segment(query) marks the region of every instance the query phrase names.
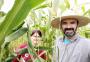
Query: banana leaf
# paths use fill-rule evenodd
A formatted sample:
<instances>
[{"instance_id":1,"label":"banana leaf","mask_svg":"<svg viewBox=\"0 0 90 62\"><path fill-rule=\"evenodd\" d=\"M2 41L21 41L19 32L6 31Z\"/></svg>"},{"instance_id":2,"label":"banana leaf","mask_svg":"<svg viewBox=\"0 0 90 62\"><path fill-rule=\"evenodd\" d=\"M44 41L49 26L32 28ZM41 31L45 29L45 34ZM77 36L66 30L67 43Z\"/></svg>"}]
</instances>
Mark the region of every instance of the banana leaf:
<instances>
[{"instance_id":1,"label":"banana leaf","mask_svg":"<svg viewBox=\"0 0 90 62\"><path fill-rule=\"evenodd\" d=\"M43 0L15 0L14 6L12 8L8 13L6 16L4 20L0 25L0 45L2 45L5 40L6 35L7 36L13 32L13 30L17 29L18 26L23 23L24 20L30 11L31 10L36 7L36 6L41 4L41 3L45 1Z\"/></svg>"},{"instance_id":2,"label":"banana leaf","mask_svg":"<svg viewBox=\"0 0 90 62\"><path fill-rule=\"evenodd\" d=\"M10 42L17 39L18 38L27 32L28 29L26 28L21 28L19 29L5 38L5 42L3 43L2 48L3 48L7 47Z\"/></svg>"}]
</instances>

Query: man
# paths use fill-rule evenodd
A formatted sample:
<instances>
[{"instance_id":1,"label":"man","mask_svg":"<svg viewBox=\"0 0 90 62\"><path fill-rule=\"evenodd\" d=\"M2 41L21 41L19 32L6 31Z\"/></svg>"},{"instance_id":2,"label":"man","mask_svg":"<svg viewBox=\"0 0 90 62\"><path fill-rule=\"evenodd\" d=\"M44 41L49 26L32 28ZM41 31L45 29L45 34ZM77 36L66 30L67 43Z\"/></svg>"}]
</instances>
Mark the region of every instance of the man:
<instances>
[{"instance_id":1,"label":"man","mask_svg":"<svg viewBox=\"0 0 90 62\"><path fill-rule=\"evenodd\" d=\"M53 51L53 57L52 62L90 62L90 40L85 38L80 37L77 33L78 32L76 32L78 27L81 27L87 25L90 21L90 19L86 17L82 16L74 15L71 15L67 16L63 16L60 18L56 18L53 20L52 20L51 24L53 28L58 28L59 30L59 27L64 35L61 39L60 37L56 39L55 44L55 49Z\"/></svg>"}]
</instances>

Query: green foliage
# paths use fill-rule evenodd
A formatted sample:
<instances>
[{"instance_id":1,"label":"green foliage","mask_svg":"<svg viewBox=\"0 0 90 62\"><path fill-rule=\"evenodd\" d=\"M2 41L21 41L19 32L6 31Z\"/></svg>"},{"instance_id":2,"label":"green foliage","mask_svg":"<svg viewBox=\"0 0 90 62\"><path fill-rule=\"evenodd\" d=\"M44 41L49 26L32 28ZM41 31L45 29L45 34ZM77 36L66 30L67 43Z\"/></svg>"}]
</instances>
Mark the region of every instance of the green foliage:
<instances>
[{"instance_id":1,"label":"green foliage","mask_svg":"<svg viewBox=\"0 0 90 62\"><path fill-rule=\"evenodd\" d=\"M4 2L4 0L0 0L0 10Z\"/></svg>"},{"instance_id":2,"label":"green foliage","mask_svg":"<svg viewBox=\"0 0 90 62\"><path fill-rule=\"evenodd\" d=\"M34 8L36 6L43 2L45 0L38 0L40 1L36 0L35 1L33 0L15 0L15 3L12 9L11 8L11 12L10 10L6 16L5 20L1 23L0 28L0 38L1 36L0 40L0 44L1 46L4 41L6 36L12 33L13 31L13 30L17 29L18 26L23 23L24 20L28 14L30 10ZM2 26L3 26L3 27L2 28Z\"/></svg>"},{"instance_id":3,"label":"green foliage","mask_svg":"<svg viewBox=\"0 0 90 62\"><path fill-rule=\"evenodd\" d=\"M22 28L20 32L17 32L18 29L20 29L22 27L24 20L27 16L31 9L31 10L36 7L37 5L40 5L41 3L44 2L44 0L15 0L14 6L12 7L12 9L8 12L8 14L7 13L5 18L4 21L2 23L0 23L0 48L1 50L0 50L0 62L4 61L2 60L3 54L2 54L5 49L4 49L4 47L7 48L7 47L5 47L6 43L4 44L4 46L2 44L4 43L4 41L11 41L11 40L14 40L19 37L26 32L26 30L23 31L23 29ZM18 33L18 35L15 34L15 33ZM14 34L11 33L15 32ZM2 45L3 47L1 47ZM9 35L11 35L9 36ZM8 44L8 43L7 44Z\"/></svg>"},{"instance_id":4,"label":"green foliage","mask_svg":"<svg viewBox=\"0 0 90 62\"><path fill-rule=\"evenodd\" d=\"M66 7L69 8L70 8L70 5L69 0L64 0L66 4Z\"/></svg>"},{"instance_id":5,"label":"green foliage","mask_svg":"<svg viewBox=\"0 0 90 62\"><path fill-rule=\"evenodd\" d=\"M23 35L23 34L27 32L27 31L27 29L22 30L24 29L22 28L21 28L24 23L25 23L24 21L27 16L31 18L30 21L31 22L35 23L33 25L32 27L30 23L29 31L28 32L31 32L31 30L35 29L40 29L42 31L43 35L43 41L42 39L43 43L42 46L41 46L38 48L45 49L47 52L48 59L47 62L51 62L52 54L52 50L54 42L54 38L55 40L56 36L58 36L62 35L60 31L52 28L50 24L51 24L51 21L53 16L50 11L50 10L52 7L47 4L40 5L40 3L41 3L45 0L16 0L14 5L12 9L8 13L5 18L5 19L0 25L0 44L1 46L4 42L5 41L9 41L14 40L18 38ZM75 7L71 8L71 4L69 0L59 0L61 1L57 0L58 1L55 0L56 2L52 3L52 6L55 6L55 8L58 8L61 10L61 13L65 12L68 9L74 9L72 10L78 12L76 10L78 9L76 8L81 8L81 9L83 13L83 15L88 16L90 16L90 9L86 10L86 9L85 5L87 4L83 4L79 5L78 2L78 0L73 0L75 1L74 4L75 2ZM86 27L82 27L84 28L80 28L79 31L80 35L85 37L90 38L89 34L90 32L90 31L87 32L86 30L90 28ZM35 52L33 48L32 43L29 38L29 34L31 33L28 33L29 49L28 48L29 54L31 50L32 51L35 53L32 53L36 56L37 56ZM1 54L3 51L4 53L0 55L1 56L3 56L5 54L6 50L2 50ZM11 47L16 47L13 45L17 44L17 43L8 46ZM21 41L18 43L21 43L24 41L20 39L17 41ZM20 29L22 31L17 31ZM8 53L11 53L8 51L7 49ZM57 1L59 3L56 3ZM4 60L3 57L2 59ZM56 10L58 9L54 9ZM38 5L40 6L37 6Z\"/></svg>"},{"instance_id":6,"label":"green foliage","mask_svg":"<svg viewBox=\"0 0 90 62\"><path fill-rule=\"evenodd\" d=\"M0 17L3 17L5 14L3 11L0 11Z\"/></svg>"},{"instance_id":7,"label":"green foliage","mask_svg":"<svg viewBox=\"0 0 90 62\"><path fill-rule=\"evenodd\" d=\"M5 38L5 41L2 46L3 46L3 48L7 47L10 42L10 41L14 41L15 40L21 36L25 33L26 33L28 29L26 28L20 28L20 29L11 34Z\"/></svg>"}]
</instances>

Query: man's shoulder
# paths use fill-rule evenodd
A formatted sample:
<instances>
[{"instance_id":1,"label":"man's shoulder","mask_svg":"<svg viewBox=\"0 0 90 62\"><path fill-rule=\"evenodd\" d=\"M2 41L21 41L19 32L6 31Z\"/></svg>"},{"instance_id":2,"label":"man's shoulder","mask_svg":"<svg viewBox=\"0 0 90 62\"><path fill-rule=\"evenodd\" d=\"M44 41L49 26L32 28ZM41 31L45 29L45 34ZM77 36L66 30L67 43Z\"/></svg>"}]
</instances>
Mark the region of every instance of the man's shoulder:
<instances>
[{"instance_id":1,"label":"man's shoulder","mask_svg":"<svg viewBox=\"0 0 90 62\"><path fill-rule=\"evenodd\" d=\"M90 39L88 39L90 38L80 37L80 39L86 41L90 41Z\"/></svg>"},{"instance_id":2,"label":"man's shoulder","mask_svg":"<svg viewBox=\"0 0 90 62\"><path fill-rule=\"evenodd\" d=\"M61 36L57 37L56 36L55 44L60 44L58 43L63 41L63 37L59 37Z\"/></svg>"},{"instance_id":3,"label":"man's shoulder","mask_svg":"<svg viewBox=\"0 0 90 62\"><path fill-rule=\"evenodd\" d=\"M82 37L80 39L81 43L82 42L90 44L90 39Z\"/></svg>"}]
</instances>

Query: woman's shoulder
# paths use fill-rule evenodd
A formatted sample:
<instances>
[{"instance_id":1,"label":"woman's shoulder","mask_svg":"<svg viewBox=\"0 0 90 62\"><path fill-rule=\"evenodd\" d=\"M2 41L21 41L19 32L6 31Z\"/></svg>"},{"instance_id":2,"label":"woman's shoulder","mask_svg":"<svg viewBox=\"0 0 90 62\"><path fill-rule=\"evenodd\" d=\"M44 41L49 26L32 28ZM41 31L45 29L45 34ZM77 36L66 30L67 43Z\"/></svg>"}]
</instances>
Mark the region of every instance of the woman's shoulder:
<instances>
[{"instance_id":1,"label":"woman's shoulder","mask_svg":"<svg viewBox=\"0 0 90 62\"><path fill-rule=\"evenodd\" d=\"M20 45L19 48L27 48L28 46L28 44L26 43L24 43Z\"/></svg>"}]
</instances>

